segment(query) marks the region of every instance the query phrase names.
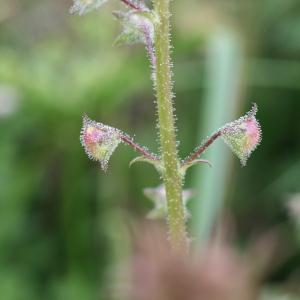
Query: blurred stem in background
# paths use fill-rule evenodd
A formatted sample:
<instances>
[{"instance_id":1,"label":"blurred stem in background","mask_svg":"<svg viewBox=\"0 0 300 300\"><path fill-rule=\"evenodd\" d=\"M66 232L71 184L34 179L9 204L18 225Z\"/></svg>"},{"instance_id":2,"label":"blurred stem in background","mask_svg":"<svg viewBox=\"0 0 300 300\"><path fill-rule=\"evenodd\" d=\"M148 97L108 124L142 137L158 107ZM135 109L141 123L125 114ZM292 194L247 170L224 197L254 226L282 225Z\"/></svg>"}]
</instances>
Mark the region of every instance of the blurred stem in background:
<instances>
[{"instance_id":1,"label":"blurred stem in background","mask_svg":"<svg viewBox=\"0 0 300 300\"><path fill-rule=\"evenodd\" d=\"M217 29L209 35L207 43L207 61L206 65L207 83L207 90L201 110L199 114L200 128L198 136L204 136L220 127L223 124L236 118L238 105L240 100L241 89L243 85L243 53L241 41L234 31L228 28L222 28L221 30ZM210 149L206 155L205 158L212 162L213 166L211 169L202 168L198 168L194 175L194 185L196 189L197 200L194 204L193 215L193 225L196 239L199 244L205 243L209 238L221 212L228 189L228 180L231 172L230 167L231 163L234 158L227 150L222 143L216 142Z\"/></svg>"}]
</instances>

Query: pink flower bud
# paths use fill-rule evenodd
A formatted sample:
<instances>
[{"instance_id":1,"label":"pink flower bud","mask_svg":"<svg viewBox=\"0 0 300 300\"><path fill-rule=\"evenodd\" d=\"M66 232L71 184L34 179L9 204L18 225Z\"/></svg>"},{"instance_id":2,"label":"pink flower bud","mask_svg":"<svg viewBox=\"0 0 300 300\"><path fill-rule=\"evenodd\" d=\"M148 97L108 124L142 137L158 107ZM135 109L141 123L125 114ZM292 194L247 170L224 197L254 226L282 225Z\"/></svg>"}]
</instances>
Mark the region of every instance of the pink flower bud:
<instances>
[{"instance_id":1,"label":"pink flower bud","mask_svg":"<svg viewBox=\"0 0 300 300\"><path fill-rule=\"evenodd\" d=\"M120 136L120 132L116 129L94 121L89 119L87 116L84 116L83 121L83 127L81 133L80 139L83 146L88 156L92 159L100 162L102 170L107 170L107 165L110 157L121 141Z\"/></svg>"},{"instance_id":2,"label":"pink flower bud","mask_svg":"<svg viewBox=\"0 0 300 300\"><path fill-rule=\"evenodd\" d=\"M259 124L255 117L257 111L257 107L255 103L251 110L244 116L233 122L226 124L221 130L224 141L229 145L232 150L239 158L243 166L246 164L247 160L253 151L254 151L261 140L261 129Z\"/></svg>"}]
</instances>

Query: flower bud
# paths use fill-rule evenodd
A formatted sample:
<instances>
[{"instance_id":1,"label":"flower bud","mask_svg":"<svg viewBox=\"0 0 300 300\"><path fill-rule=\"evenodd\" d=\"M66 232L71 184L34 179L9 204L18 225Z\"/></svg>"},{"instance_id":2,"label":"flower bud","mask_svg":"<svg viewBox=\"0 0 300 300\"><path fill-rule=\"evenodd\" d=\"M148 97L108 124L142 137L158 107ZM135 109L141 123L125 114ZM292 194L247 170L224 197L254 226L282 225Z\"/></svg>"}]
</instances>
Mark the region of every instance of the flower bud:
<instances>
[{"instance_id":1,"label":"flower bud","mask_svg":"<svg viewBox=\"0 0 300 300\"><path fill-rule=\"evenodd\" d=\"M242 165L245 166L248 158L255 149L261 140L261 129L259 124L255 117L257 111L257 107L255 103L251 110L244 116L233 122L226 124L221 130L224 141L229 145L233 152L237 155L240 160Z\"/></svg>"},{"instance_id":2,"label":"flower bud","mask_svg":"<svg viewBox=\"0 0 300 300\"><path fill-rule=\"evenodd\" d=\"M116 18L120 20L123 26L123 30L121 34L117 38L114 44L117 46L128 44L142 43L146 44L154 42L154 33L153 14L149 12L141 12L131 11L127 12L115 11L113 13Z\"/></svg>"},{"instance_id":3,"label":"flower bud","mask_svg":"<svg viewBox=\"0 0 300 300\"><path fill-rule=\"evenodd\" d=\"M101 167L105 172L109 159L118 145L121 141L120 134L119 130L109 126L91 120L86 116L84 116L83 121L83 127L81 133L80 139L82 144L89 158L100 162Z\"/></svg>"}]
</instances>

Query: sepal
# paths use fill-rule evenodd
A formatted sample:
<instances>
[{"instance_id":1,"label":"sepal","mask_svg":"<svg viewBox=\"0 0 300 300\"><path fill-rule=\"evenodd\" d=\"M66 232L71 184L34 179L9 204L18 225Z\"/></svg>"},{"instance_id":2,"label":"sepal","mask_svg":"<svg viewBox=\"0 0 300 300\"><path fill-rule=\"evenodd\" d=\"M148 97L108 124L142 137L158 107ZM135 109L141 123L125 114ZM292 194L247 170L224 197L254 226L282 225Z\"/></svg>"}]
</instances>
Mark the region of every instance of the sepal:
<instances>
[{"instance_id":1,"label":"sepal","mask_svg":"<svg viewBox=\"0 0 300 300\"><path fill-rule=\"evenodd\" d=\"M158 159L156 160L148 158L144 156L140 156L135 158L129 163L129 167L130 167L134 164L138 162L142 162L151 164L152 165L153 165L160 175L162 175L163 169L163 167L161 161Z\"/></svg>"},{"instance_id":2,"label":"sepal","mask_svg":"<svg viewBox=\"0 0 300 300\"><path fill-rule=\"evenodd\" d=\"M201 159L196 159L190 162L183 163L180 168L180 172L183 179L184 178L187 170L191 167L195 165L203 164L207 164L210 167L212 167L212 165L209 160Z\"/></svg>"}]
</instances>

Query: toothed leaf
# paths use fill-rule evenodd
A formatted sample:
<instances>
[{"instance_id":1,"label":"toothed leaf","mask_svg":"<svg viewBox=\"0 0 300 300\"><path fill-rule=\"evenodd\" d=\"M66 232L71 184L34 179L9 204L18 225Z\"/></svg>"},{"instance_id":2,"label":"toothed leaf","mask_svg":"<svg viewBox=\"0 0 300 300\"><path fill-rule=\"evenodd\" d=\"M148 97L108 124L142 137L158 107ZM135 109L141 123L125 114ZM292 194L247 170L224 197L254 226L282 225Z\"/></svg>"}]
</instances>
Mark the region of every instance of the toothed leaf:
<instances>
[{"instance_id":1,"label":"toothed leaf","mask_svg":"<svg viewBox=\"0 0 300 300\"><path fill-rule=\"evenodd\" d=\"M261 129L259 124L255 116L257 112L257 107L255 104L253 107L247 114L235 121L227 124L222 128L222 137L232 150L236 154L240 160L242 165L245 166L248 158L251 154L257 147L261 140Z\"/></svg>"},{"instance_id":2,"label":"toothed leaf","mask_svg":"<svg viewBox=\"0 0 300 300\"><path fill-rule=\"evenodd\" d=\"M80 139L83 146L89 158L100 162L101 166L104 171L107 169L108 162L111 156L121 141L120 136L120 131L112 127L94 121L85 116L84 115L83 122L83 126Z\"/></svg>"},{"instance_id":3,"label":"toothed leaf","mask_svg":"<svg viewBox=\"0 0 300 300\"><path fill-rule=\"evenodd\" d=\"M99 9L102 5L108 1L109 0L73 0L73 5L70 9L70 13L72 14L76 14L83 15L91 11Z\"/></svg>"}]
</instances>

